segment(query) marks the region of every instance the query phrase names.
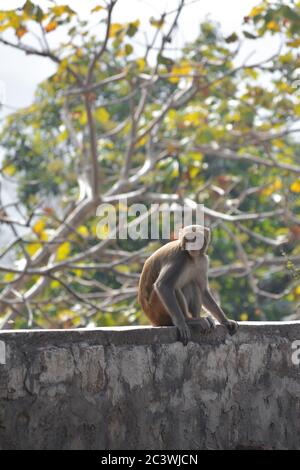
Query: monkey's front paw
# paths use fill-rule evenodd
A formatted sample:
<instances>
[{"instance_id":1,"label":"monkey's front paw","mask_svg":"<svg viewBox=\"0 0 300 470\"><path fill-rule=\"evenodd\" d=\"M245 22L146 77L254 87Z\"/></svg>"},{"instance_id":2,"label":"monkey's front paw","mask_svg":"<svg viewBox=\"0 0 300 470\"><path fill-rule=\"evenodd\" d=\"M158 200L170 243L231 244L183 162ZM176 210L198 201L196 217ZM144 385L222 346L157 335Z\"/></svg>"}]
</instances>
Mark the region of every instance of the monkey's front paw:
<instances>
[{"instance_id":1,"label":"monkey's front paw","mask_svg":"<svg viewBox=\"0 0 300 470\"><path fill-rule=\"evenodd\" d=\"M184 345L188 345L187 344L191 339L191 332L189 326L185 323L177 327L179 331L179 333L180 339Z\"/></svg>"},{"instance_id":2,"label":"monkey's front paw","mask_svg":"<svg viewBox=\"0 0 300 470\"><path fill-rule=\"evenodd\" d=\"M232 336L233 335L237 332L239 326L237 322L233 320L228 320L228 321L225 325L227 329L229 334Z\"/></svg>"},{"instance_id":3,"label":"monkey's front paw","mask_svg":"<svg viewBox=\"0 0 300 470\"><path fill-rule=\"evenodd\" d=\"M207 323L207 328L206 332L209 332L215 329L216 327L216 325L213 319L209 316L205 317L205 319Z\"/></svg>"},{"instance_id":4,"label":"monkey's front paw","mask_svg":"<svg viewBox=\"0 0 300 470\"><path fill-rule=\"evenodd\" d=\"M202 317L197 320L200 321L202 332L204 335L208 334L213 330L217 327L216 326L214 320L209 316L205 317Z\"/></svg>"}]
</instances>

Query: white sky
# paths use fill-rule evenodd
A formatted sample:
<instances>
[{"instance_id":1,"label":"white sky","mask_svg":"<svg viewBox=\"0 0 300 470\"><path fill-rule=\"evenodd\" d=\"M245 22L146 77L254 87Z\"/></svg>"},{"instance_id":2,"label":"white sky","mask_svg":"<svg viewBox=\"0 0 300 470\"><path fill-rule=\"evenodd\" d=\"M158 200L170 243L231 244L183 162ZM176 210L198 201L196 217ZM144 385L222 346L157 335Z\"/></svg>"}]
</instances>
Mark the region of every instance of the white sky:
<instances>
[{"instance_id":1,"label":"white sky","mask_svg":"<svg viewBox=\"0 0 300 470\"><path fill-rule=\"evenodd\" d=\"M37 84L53 73L55 67L49 60L32 56L27 56L16 50L0 45L0 100L7 105L18 108L30 104ZM240 31L244 16L246 16L254 5L258 4L259 0L199 0L192 4L193 0L185 0L191 4L185 7L180 20L179 29L172 45L176 47L180 46L185 42L196 37L200 22L207 16L220 23L223 30L228 35L235 31ZM150 16L158 17L164 11L173 10L178 4L178 0L119 0L114 10L113 22L122 22L140 19L142 26L146 32ZM258 46L258 42L247 41L244 48L244 57L253 51L257 53L251 57L253 61L270 55L268 40ZM61 1L57 0L57 4L66 4L80 12L81 16L86 16L92 7L97 4L102 4L101 0L77 0ZM0 0L0 9L10 9L15 8L23 4L25 0ZM9 113L9 108L0 110L0 116ZM5 92L4 99L1 98L3 88ZM48 0L41 0L37 4Z\"/></svg>"}]
</instances>

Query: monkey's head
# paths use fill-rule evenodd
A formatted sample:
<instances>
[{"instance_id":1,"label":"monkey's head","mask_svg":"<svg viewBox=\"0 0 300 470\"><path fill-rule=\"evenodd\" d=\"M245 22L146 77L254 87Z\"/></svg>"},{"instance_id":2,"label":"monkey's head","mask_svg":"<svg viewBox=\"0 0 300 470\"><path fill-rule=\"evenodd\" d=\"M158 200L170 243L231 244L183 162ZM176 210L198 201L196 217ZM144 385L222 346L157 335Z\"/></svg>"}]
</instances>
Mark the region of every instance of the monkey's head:
<instances>
[{"instance_id":1,"label":"monkey's head","mask_svg":"<svg viewBox=\"0 0 300 470\"><path fill-rule=\"evenodd\" d=\"M208 247L210 240L210 229L206 227L199 225L190 225L182 228L179 232L179 237L181 249L188 251L189 255L192 257L196 257L201 255L205 253Z\"/></svg>"}]
</instances>

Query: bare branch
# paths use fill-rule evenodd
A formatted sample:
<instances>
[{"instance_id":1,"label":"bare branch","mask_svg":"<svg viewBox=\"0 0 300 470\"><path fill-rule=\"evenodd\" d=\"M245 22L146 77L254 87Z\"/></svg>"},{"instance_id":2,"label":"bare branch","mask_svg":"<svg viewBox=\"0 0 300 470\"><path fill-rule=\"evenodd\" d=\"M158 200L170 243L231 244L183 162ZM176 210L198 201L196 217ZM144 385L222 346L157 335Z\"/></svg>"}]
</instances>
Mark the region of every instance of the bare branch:
<instances>
[{"instance_id":1,"label":"bare branch","mask_svg":"<svg viewBox=\"0 0 300 470\"><path fill-rule=\"evenodd\" d=\"M99 89L104 87L105 85L121 80L125 78L127 74L127 72L121 72L121 73L114 75L102 80L99 82L95 84L90 84L83 87L74 89L70 89L66 91L61 93L63 97L64 96L68 96L77 95L87 94L95 91Z\"/></svg>"},{"instance_id":2,"label":"bare branch","mask_svg":"<svg viewBox=\"0 0 300 470\"><path fill-rule=\"evenodd\" d=\"M231 150L221 148L217 145L212 146L206 145L197 145L190 148L191 151L198 151L202 153L211 157L216 157L229 160L238 161L243 161L260 165L267 167L274 168L279 168L293 173L300 174L300 166L293 165L279 162L274 160L268 160L264 158L253 156L249 154L239 154Z\"/></svg>"},{"instance_id":3,"label":"bare branch","mask_svg":"<svg viewBox=\"0 0 300 470\"><path fill-rule=\"evenodd\" d=\"M106 49L109 38L110 32L111 22L113 9L115 5L117 2L117 0L110 0L110 4L108 6L108 12L105 37L102 45L100 49L94 56L89 66L87 76L86 84L90 84L92 80L93 76L94 69L97 63L105 51Z\"/></svg>"},{"instance_id":4,"label":"bare branch","mask_svg":"<svg viewBox=\"0 0 300 470\"><path fill-rule=\"evenodd\" d=\"M89 95L85 95L84 100L87 117L88 127L89 131L90 143L91 165L92 189L93 198L96 200L99 196L100 184L100 175L98 159L97 140L95 123L93 114L92 109L92 105L89 99Z\"/></svg>"}]
</instances>

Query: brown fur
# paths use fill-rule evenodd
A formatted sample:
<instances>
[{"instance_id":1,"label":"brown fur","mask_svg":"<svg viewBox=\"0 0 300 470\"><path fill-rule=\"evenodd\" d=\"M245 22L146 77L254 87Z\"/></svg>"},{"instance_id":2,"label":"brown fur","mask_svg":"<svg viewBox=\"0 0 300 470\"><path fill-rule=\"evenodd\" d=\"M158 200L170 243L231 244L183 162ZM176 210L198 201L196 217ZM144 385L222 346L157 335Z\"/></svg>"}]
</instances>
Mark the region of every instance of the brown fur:
<instances>
[{"instance_id":1,"label":"brown fur","mask_svg":"<svg viewBox=\"0 0 300 470\"><path fill-rule=\"evenodd\" d=\"M162 261L169 257L176 257L181 250L181 243L178 239L174 241L170 242L160 248L147 259L144 265L140 278L138 292L138 300L144 312L154 326L168 326L172 325L172 319L162 304L154 288L154 285L160 273L162 266Z\"/></svg>"}]
</instances>

